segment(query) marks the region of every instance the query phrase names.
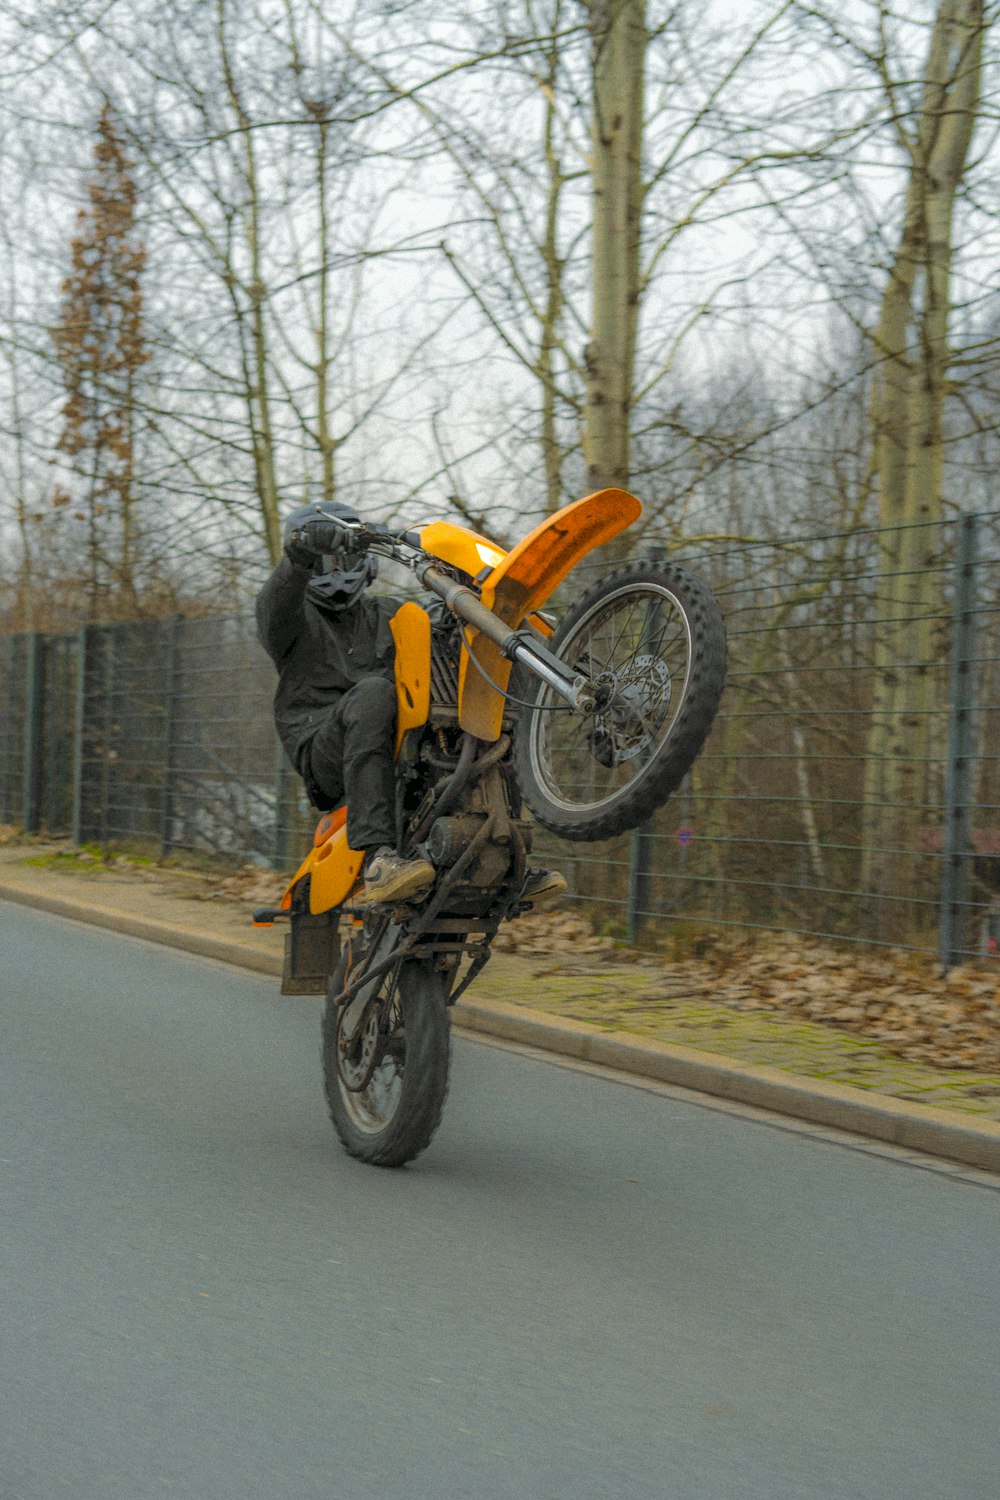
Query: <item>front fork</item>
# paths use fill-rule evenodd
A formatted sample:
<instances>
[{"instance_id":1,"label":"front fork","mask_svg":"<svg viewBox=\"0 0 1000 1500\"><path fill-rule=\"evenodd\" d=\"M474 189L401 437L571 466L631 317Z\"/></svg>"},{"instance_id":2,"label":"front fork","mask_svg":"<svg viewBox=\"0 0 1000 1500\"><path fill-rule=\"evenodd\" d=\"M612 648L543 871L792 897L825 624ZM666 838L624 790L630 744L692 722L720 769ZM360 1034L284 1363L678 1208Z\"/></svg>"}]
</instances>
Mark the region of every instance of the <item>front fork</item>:
<instances>
[{"instance_id":1,"label":"front fork","mask_svg":"<svg viewBox=\"0 0 1000 1500\"><path fill-rule=\"evenodd\" d=\"M596 703L594 684L587 678L575 672L525 629L515 629L506 625L486 607L472 590L456 581L431 563L420 571L421 582L440 597L452 612L474 627L495 644L508 659L522 664L536 676L544 681L571 706L584 713L593 713Z\"/></svg>"}]
</instances>

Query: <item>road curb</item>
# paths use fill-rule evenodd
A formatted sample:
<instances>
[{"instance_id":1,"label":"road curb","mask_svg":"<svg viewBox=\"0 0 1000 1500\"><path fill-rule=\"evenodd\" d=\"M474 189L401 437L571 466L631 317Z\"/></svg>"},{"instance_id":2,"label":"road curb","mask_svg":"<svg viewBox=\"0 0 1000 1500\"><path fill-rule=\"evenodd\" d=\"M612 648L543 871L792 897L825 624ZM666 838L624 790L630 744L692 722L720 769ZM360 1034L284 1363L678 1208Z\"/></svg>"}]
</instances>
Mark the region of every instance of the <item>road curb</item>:
<instances>
[{"instance_id":1,"label":"road curb","mask_svg":"<svg viewBox=\"0 0 1000 1500\"><path fill-rule=\"evenodd\" d=\"M176 924L87 902L30 890L0 881L0 898L52 914L178 949L198 956L211 958L270 976L281 976L282 962L280 956L245 947L238 940L196 932Z\"/></svg>"},{"instance_id":2,"label":"road curb","mask_svg":"<svg viewBox=\"0 0 1000 1500\"><path fill-rule=\"evenodd\" d=\"M762 1065L745 1063L671 1043L663 1043L499 1002L461 999L454 1008L454 1022L460 1029L487 1035L605 1067L850 1132L989 1171L1000 1172L1000 1123L983 1121L973 1124L959 1112L924 1106L832 1082L809 1079ZM235 939L196 932L162 920L0 883L1 899L272 976L281 975L280 956L246 947Z\"/></svg>"},{"instance_id":3,"label":"road curb","mask_svg":"<svg viewBox=\"0 0 1000 1500\"><path fill-rule=\"evenodd\" d=\"M749 1064L671 1043L663 1043L556 1017L545 1016L499 1002L459 1001L455 1009L455 1022L469 1031L477 1031L703 1093L876 1139L912 1150L1000 1173L1000 1124L986 1120L974 1125L958 1111L928 1107L829 1081L813 1080L759 1064Z\"/></svg>"}]
</instances>

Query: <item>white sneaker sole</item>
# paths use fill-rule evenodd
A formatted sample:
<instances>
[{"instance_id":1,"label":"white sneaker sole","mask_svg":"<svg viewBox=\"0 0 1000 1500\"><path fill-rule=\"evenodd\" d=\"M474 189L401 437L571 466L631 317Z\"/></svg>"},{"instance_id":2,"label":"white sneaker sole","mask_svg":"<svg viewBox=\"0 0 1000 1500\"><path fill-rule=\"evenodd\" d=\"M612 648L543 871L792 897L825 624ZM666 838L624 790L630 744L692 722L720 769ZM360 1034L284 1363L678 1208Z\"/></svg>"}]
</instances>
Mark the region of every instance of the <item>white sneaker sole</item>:
<instances>
[{"instance_id":1,"label":"white sneaker sole","mask_svg":"<svg viewBox=\"0 0 1000 1500\"><path fill-rule=\"evenodd\" d=\"M525 892L522 899L531 903L534 909L546 909L557 904L567 892L567 882L561 874L554 873L550 880L533 892Z\"/></svg>"},{"instance_id":2,"label":"white sneaker sole","mask_svg":"<svg viewBox=\"0 0 1000 1500\"><path fill-rule=\"evenodd\" d=\"M355 904L360 906L371 905L382 905L404 900L429 890L434 885L435 873L433 868L428 866L424 869L419 868L402 872L384 882L373 886L365 885Z\"/></svg>"}]
</instances>

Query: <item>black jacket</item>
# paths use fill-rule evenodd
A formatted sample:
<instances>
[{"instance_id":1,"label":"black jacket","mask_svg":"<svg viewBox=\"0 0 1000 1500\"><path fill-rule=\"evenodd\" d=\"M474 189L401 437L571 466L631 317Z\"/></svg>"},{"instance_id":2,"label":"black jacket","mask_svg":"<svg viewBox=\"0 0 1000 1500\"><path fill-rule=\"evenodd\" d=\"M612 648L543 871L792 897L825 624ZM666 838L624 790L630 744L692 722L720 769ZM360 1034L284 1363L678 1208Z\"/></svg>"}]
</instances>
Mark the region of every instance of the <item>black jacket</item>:
<instances>
[{"instance_id":1,"label":"black jacket","mask_svg":"<svg viewBox=\"0 0 1000 1500\"><path fill-rule=\"evenodd\" d=\"M395 646L388 623L402 602L398 599L363 594L351 608L335 616L324 614L304 597L311 573L282 558L255 600L259 639L279 670L279 680L274 701L275 722L284 748L295 767L302 772L304 751L326 713L351 686L372 675L393 679Z\"/></svg>"}]
</instances>

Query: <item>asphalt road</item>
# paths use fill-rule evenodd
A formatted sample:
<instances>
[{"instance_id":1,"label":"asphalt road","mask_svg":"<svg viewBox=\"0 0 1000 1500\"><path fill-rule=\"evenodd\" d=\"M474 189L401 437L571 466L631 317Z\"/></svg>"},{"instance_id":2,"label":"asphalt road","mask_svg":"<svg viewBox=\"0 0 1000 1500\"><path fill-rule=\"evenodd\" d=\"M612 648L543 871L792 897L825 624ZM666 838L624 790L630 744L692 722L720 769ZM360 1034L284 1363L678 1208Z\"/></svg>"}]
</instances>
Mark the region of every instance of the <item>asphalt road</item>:
<instances>
[{"instance_id":1,"label":"asphalt road","mask_svg":"<svg viewBox=\"0 0 1000 1500\"><path fill-rule=\"evenodd\" d=\"M581 1500L625 1496L632 1500L996 1500L1000 1491L1000 1192L482 1044L456 1042L451 1095L438 1139L416 1165L390 1174L344 1157L326 1120L319 1077L317 1002L280 998L272 982L0 903L0 1500L143 1500L149 1496L220 1500L494 1500Z\"/></svg>"}]
</instances>

